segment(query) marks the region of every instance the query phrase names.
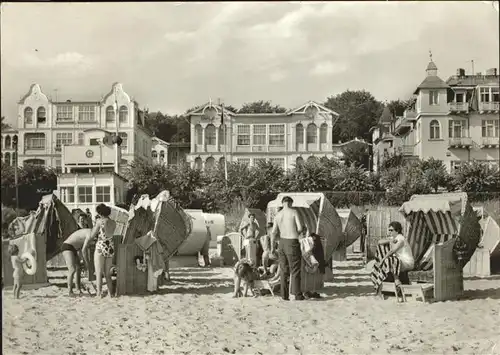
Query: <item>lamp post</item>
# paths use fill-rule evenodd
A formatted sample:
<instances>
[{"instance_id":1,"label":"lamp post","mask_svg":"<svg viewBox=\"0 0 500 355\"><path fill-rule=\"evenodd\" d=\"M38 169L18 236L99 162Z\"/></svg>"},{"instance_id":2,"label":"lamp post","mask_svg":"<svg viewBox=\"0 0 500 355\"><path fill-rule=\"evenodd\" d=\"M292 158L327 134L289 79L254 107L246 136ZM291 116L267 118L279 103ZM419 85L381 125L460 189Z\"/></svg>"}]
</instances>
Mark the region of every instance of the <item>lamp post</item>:
<instances>
[{"instance_id":1,"label":"lamp post","mask_svg":"<svg viewBox=\"0 0 500 355\"><path fill-rule=\"evenodd\" d=\"M19 198L18 177L18 163L17 165L18 159L18 139L17 135L14 135L12 142L15 151L15 155L13 161L14 167L15 187L16 204L16 208L19 209Z\"/></svg>"}]
</instances>

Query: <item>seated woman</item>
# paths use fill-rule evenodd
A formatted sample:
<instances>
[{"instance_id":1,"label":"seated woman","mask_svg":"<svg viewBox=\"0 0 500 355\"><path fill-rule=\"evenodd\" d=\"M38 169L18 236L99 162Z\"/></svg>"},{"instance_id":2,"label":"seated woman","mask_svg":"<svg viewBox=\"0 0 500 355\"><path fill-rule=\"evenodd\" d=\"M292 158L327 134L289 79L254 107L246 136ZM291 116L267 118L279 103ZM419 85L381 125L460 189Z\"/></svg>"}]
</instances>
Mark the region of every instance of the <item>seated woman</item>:
<instances>
[{"instance_id":1,"label":"seated woman","mask_svg":"<svg viewBox=\"0 0 500 355\"><path fill-rule=\"evenodd\" d=\"M407 240L402 234L402 224L396 221L394 221L389 224L388 231L388 238L379 240L379 253L382 253L382 257L377 264L375 264L371 277L375 287L377 295L381 295L383 281L386 279L389 273L393 274L395 285L397 291L401 283L399 276L401 272L403 272L412 270L414 266L414 260L410 246ZM383 252L384 246L388 247L387 252Z\"/></svg>"}]
</instances>

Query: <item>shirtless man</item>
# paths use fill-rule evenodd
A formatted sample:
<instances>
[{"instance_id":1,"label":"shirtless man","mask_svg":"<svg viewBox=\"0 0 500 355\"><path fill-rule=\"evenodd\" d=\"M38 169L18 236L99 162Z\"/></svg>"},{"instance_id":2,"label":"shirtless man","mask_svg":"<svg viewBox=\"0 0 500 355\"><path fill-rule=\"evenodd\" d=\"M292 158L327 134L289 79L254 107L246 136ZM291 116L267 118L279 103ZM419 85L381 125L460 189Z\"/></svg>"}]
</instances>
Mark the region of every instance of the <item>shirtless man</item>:
<instances>
[{"instance_id":1,"label":"shirtless man","mask_svg":"<svg viewBox=\"0 0 500 355\"><path fill-rule=\"evenodd\" d=\"M67 281L68 291L70 296L74 295L73 294L73 279L76 272L76 287L79 291L81 295L82 292L81 287L80 261L78 253L82 248L86 239L91 233L91 229L79 229L70 235L61 246L62 254L65 260L68 270Z\"/></svg>"},{"instance_id":2,"label":"shirtless man","mask_svg":"<svg viewBox=\"0 0 500 355\"><path fill-rule=\"evenodd\" d=\"M278 249L279 258L281 286L281 296L283 300L289 300L289 295L290 291L295 295L295 300L305 300L301 290L301 260L302 258L299 240L299 236L302 232L303 228L298 212L292 207L293 199L286 195L282 200L283 209L276 214L271 235L271 242L272 252L274 252L276 235L280 234L279 251ZM289 289L289 278L291 278L292 290Z\"/></svg>"},{"instance_id":3,"label":"shirtless man","mask_svg":"<svg viewBox=\"0 0 500 355\"><path fill-rule=\"evenodd\" d=\"M252 257L250 254L250 248L249 248L251 240L256 241L259 235L259 227L255 219L255 214L251 213L247 216L249 217L249 221L240 227L240 233L243 238L243 245L242 245L245 249L245 258L251 259ZM255 263L256 263L256 260L251 260Z\"/></svg>"}]
</instances>

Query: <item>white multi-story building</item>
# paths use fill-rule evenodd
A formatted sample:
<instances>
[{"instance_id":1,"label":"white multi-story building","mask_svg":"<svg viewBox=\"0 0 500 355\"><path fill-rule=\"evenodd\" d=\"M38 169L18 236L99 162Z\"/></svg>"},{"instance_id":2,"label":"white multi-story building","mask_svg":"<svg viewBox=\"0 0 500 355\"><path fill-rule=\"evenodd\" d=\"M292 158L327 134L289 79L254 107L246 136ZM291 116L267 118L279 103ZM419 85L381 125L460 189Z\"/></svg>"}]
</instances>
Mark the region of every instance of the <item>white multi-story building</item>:
<instances>
[{"instance_id":1,"label":"white multi-story building","mask_svg":"<svg viewBox=\"0 0 500 355\"><path fill-rule=\"evenodd\" d=\"M295 165L307 159L333 158L335 154L332 144L332 129L339 115L335 112L312 100L297 108L284 113L242 114L233 112L219 105L208 103L197 109L188 113L191 124L191 150L188 160L193 167L200 169L213 166L224 161L226 155L229 162L240 162L254 165L260 160L268 160L286 169L290 169Z\"/></svg>"},{"instance_id":2,"label":"white multi-story building","mask_svg":"<svg viewBox=\"0 0 500 355\"><path fill-rule=\"evenodd\" d=\"M406 154L423 159L434 158L442 161L450 172L464 162L476 160L498 166L500 157L499 112L500 99L499 88L499 76L496 69L489 69L484 74L466 75L464 69L457 69L457 75L451 77L445 82L438 75L438 69L435 63L431 60L426 70L427 75L421 84L415 89L416 101L415 111L407 111L404 116L392 123L391 133L401 138L402 142L402 149Z\"/></svg>"},{"instance_id":3,"label":"white multi-story building","mask_svg":"<svg viewBox=\"0 0 500 355\"><path fill-rule=\"evenodd\" d=\"M136 159L151 162L151 132L145 127L144 114L139 108L138 103L130 98L120 83L114 83L110 91L102 99L94 101L72 101L56 102L51 100L42 91L40 85L34 83L28 92L18 103L17 133L19 138L18 153L19 164L28 163L37 164L62 169L62 152L63 146L80 146L84 145L85 132L100 130L116 133L122 138L121 153L122 160L119 165L124 166L129 162ZM96 139L89 141L89 145L96 145L103 144Z\"/></svg>"}]
</instances>

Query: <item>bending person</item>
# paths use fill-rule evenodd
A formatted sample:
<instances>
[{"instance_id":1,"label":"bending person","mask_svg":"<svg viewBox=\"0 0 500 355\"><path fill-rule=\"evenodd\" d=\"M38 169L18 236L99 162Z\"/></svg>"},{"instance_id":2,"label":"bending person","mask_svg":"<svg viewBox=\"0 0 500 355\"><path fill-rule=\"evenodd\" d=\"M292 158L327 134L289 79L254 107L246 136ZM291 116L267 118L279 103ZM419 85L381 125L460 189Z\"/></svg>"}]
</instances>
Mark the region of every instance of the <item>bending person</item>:
<instances>
[{"instance_id":1,"label":"bending person","mask_svg":"<svg viewBox=\"0 0 500 355\"><path fill-rule=\"evenodd\" d=\"M86 250L89 244L89 241L97 236L97 241L94 256L94 263L96 276L97 292L97 296L102 297L102 276L104 275L108 289L108 294L111 298L113 294L111 272L112 261L114 254L114 247L113 234L116 226L116 222L109 218L111 211L110 207L100 203L96 208L97 217L95 225L91 233L86 240L82 249L82 253L88 266Z\"/></svg>"},{"instance_id":2,"label":"bending person","mask_svg":"<svg viewBox=\"0 0 500 355\"><path fill-rule=\"evenodd\" d=\"M295 300L305 300L301 290L301 263L302 257L299 239L299 235L303 229L298 212L292 207L293 199L288 196L282 198L283 209L276 214L271 235L271 242L272 252L274 252L274 242L279 232L280 237L279 248L279 257L281 289L281 295L284 300L289 300L289 293L295 294ZM292 290L289 290L289 278L291 278Z\"/></svg>"},{"instance_id":3,"label":"bending person","mask_svg":"<svg viewBox=\"0 0 500 355\"><path fill-rule=\"evenodd\" d=\"M88 228L84 229L80 229L71 234L64 242L61 247L62 254L64 258L66 265L68 269L67 280L67 284L69 296L73 296L73 280L76 273L76 279L75 281L77 290L82 294L81 284L80 261L78 251L82 250L86 240L91 238L90 237L92 230ZM90 269L87 267L88 271Z\"/></svg>"},{"instance_id":4,"label":"bending person","mask_svg":"<svg viewBox=\"0 0 500 355\"><path fill-rule=\"evenodd\" d=\"M380 295L382 290L382 284L389 273L393 273L396 289L398 289L401 284L399 277L400 273L406 271L411 271L414 266L414 259L411 248L407 240L402 234L402 224L396 221L394 221L389 224L388 231L388 238L379 240L378 256L383 256L375 266L371 277L375 287L377 295Z\"/></svg>"}]
</instances>

